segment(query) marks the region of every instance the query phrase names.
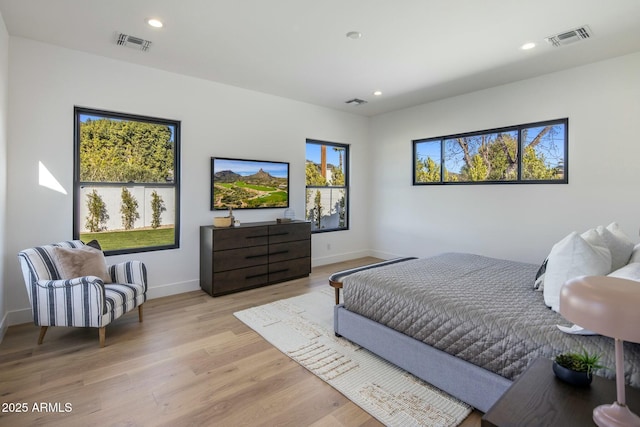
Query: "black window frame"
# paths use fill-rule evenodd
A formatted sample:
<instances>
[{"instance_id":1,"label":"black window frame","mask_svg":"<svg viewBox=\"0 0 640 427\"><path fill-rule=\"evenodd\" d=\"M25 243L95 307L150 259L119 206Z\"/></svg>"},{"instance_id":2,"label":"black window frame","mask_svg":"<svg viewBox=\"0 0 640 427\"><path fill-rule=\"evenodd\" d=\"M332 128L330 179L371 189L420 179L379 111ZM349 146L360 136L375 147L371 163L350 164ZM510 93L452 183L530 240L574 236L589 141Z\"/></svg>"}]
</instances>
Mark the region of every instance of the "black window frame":
<instances>
[{"instance_id":1,"label":"black window frame","mask_svg":"<svg viewBox=\"0 0 640 427\"><path fill-rule=\"evenodd\" d=\"M73 210L73 239L79 240L82 228L80 223L83 219L80 214L81 204L81 190L83 186L103 187L128 187L149 185L155 187L174 187L174 240L172 244L153 246L136 247L111 250L104 250L105 255L117 255L175 249L180 248L180 155L181 121L128 113L117 112L78 106L74 106L74 145ZM173 182L169 183L154 182L150 183L140 182L133 183L111 182L88 182L80 181L80 147L81 123L80 118L84 115L96 116L110 119L135 121L170 126L174 127L173 142L173 153L174 157Z\"/></svg>"},{"instance_id":2,"label":"black window frame","mask_svg":"<svg viewBox=\"0 0 640 427\"><path fill-rule=\"evenodd\" d=\"M568 184L568 136L569 125L568 118L557 119L528 123L524 124L484 130L450 135L412 140L412 184L415 186L430 185L472 185L495 184ZM493 180L463 181L445 181L446 164L445 159L445 141L460 138L480 136L484 135L506 133L515 131L517 134L517 179ZM522 178L523 161L522 160L523 149L522 136L522 131L526 129L553 125L564 125L563 139L564 137L563 148L564 152L562 169L563 173L562 179L526 179ZM416 181L418 155L417 148L418 144L429 142L440 143L440 181Z\"/></svg>"},{"instance_id":3,"label":"black window frame","mask_svg":"<svg viewBox=\"0 0 640 427\"><path fill-rule=\"evenodd\" d=\"M311 219L312 224L311 233L320 233L342 231L349 230L350 225L350 188L349 184L350 174L350 145L348 144L312 139L306 139L305 150L305 156L306 158L306 147L310 144L331 147L338 147L344 149L343 168L345 178L345 182L344 186L337 186L331 185L319 186L307 185L306 180L305 181L305 219L309 220L309 211L307 208L307 195L309 190L336 189L344 191L345 203L344 208L345 210L344 227L322 228L314 228L314 223ZM305 170L306 168L307 159L305 158Z\"/></svg>"}]
</instances>

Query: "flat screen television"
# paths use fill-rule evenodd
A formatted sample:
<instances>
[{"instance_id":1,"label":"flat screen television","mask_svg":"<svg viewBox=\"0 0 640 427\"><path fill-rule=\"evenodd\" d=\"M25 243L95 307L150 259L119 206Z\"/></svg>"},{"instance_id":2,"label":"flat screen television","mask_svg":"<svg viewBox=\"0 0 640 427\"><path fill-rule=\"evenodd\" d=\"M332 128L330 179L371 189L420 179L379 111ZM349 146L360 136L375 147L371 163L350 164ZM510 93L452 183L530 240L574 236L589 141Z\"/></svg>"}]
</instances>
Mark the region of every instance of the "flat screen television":
<instances>
[{"instance_id":1,"label":"flat screen television","mask_svg":"<svg viewBox=\"0 0 640 427\"><path fill-rule=\"evenodd\" d=\"M289 207L289 163L283 162L211 157L211 210L215 210L232 208L237 209L284 208Z\"/></svg>"}]
</instances>

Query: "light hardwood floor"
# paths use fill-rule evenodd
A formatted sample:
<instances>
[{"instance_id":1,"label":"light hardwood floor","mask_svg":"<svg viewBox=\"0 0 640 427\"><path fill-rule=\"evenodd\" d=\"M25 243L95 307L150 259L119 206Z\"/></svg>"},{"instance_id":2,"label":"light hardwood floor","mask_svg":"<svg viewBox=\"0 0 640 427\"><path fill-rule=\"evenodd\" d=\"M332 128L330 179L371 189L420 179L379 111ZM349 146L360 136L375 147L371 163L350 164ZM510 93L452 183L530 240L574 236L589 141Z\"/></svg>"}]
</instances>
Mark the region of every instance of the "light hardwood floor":
<instances>
[{"instance_id":1,"label":"light hardwood floor","mask_svg":"<svg viewBox=\"0 0 640 427\"><path fill-rule=\"evenodd\" d=\"M328 284L328 276L333 272L377 261L374 257L357 260L314 268L310 277L216 298L199 291L151 300L145 303L143 324L138 323L137 311L130 312L106 328L106 348L99 348L97 329L65 328L50 327L42 345L36 345L39 329L32 324L9 327L0 348L0 426L46 425L51 426L323 426L377 426L381 424L334 389L287 357L234 317L232 312L305 293ZM480 427L481 412L475 411L462 423L464 427ZM19 407L27 412L15 412Z\"/></svg>"}]
</instances>

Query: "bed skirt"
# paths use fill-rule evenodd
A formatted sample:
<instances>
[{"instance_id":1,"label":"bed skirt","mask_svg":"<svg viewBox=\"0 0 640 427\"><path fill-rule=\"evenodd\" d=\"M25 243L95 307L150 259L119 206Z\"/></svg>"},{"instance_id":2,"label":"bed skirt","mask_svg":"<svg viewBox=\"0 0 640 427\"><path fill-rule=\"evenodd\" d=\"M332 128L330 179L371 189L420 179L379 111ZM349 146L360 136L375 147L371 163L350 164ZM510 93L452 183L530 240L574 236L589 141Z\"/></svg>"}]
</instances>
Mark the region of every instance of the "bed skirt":
<instances>
[{"instance_id":1,"label":"bed skirt","mask_svg":"<svg viewBox=\"0 0 640 427\"><path fill-rule=\"evenodd\" d=\"M511 385L512 381L444 352L346 309L342 304L334 306L334 327L335 333L361 346L425 381L485 413L502 395Z\"/></svg>"}]
</instances>

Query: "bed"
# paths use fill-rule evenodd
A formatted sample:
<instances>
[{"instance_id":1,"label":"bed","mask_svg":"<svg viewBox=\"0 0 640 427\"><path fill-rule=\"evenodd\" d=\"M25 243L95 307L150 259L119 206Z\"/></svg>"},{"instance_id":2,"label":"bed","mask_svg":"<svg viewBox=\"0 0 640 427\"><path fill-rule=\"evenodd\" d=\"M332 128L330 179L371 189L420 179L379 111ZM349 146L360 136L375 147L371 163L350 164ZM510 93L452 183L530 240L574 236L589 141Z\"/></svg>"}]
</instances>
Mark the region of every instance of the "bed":
<instances>
[{"instance_id":1,"label":"bed","mask_svg":"<svg viewBox=\"0 0 640 427\"><path fill-rule=\"evenodd\" d=\"M572 335L560 331L556 325L569 325L563 317L545 305L542 292L534 291L534 282L540 266L464 253L448 253L425 259L412 259L353 272L342 279L344 303L335 306L334 325L336 334L356 343L480 410L486 412L536 357L552 358L559 353L583 349L600 354L602 365L614 368L614 341L608 337ZM640 344L625 343L625 380L634 387L640 387ZM597 375L613 378L615 369L595 371Z\"/></svg>"}]
</instances>

